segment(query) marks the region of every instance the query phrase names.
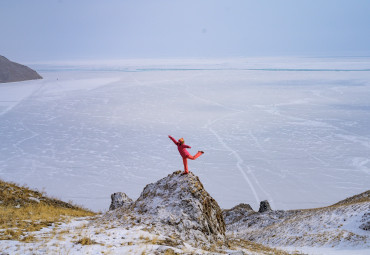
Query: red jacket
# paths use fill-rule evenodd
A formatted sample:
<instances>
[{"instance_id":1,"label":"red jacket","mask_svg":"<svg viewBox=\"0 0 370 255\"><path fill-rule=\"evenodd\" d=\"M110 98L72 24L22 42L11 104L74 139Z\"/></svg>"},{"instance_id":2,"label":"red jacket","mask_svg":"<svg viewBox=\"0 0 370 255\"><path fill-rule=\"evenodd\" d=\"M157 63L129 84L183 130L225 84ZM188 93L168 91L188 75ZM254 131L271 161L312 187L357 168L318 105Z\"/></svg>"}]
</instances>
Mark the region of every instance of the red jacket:
<instances>
[{"instance_id":1,"label":"red jacket","mask_svg":"<svg viewBox=\"0 0 370 255\"><path fill-rule=\"evenodd\" d=\"M183 158L188 158L186 157L190 155L190 153L185 149L187 148L191 148L190 146L183 144L181 144L177 141L171 136L168 137L178 146L178 150L180 154Z\"/></svg>"}]
</instances>

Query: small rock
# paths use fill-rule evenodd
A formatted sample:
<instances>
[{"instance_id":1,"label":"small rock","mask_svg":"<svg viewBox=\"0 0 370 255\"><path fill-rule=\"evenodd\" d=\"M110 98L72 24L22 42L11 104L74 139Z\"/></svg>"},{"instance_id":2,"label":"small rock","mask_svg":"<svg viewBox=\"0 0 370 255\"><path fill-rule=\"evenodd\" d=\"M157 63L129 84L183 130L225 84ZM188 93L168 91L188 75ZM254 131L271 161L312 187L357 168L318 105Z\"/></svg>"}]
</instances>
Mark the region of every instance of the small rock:
<instances>
[{"instance_id":1,"label":"small rock","mask_svg":"<svg viewBox=\"0 0 370 255\"><path fill-rule=\"evenodd\" d=\"M370 221L365 223L364 223L359 226L359 228L365 230L366 231L370 231Z\"/></svg>"},{"instance_id":2,"label":"small rock","mask_svg":"<svg viewBox=\"0 0 370 255\"><path fill-rule=\"evenodd\" d=\"M230 252L229 250L228 255L243 255L246 254L242 251L232 251Z\"/></svg>"},{"instance_id":3,"label":"small rock","mask_svg":"<svg viewBox=\"0 0 370 255\"><path fill-rule=\"evenodd\" d=\"M226 224L231 224L242 219L244 219L254 212L251 206L248 204L246 204L242 203L230 209L223 210L223 216Z\"/></svg>"},{"instance_id":4,"label":"small rock","mask_svg":"<svg viewBox=\"0 0 370 255\"><path fill-rule=\"evenodd\" d=\"M258 212L261 213L268 211L272 211L271 207L270 206L268 201L266 200L260 202L260 207Z\"/></svg>"},{"instance_id":5,"label":"small rock","mask_svg":"<svg viewBox=\"0 0 370 255\"><path fill-rule=\"evenodd\" d=\"M159 254L157 255L162 254L172 255L176 255L179 253L177 253L172 249L164 246L160 246L156 251L154 254Z\"/></svg>"},{"instance_id":6,"label":"small rock","mask_svg":"<svg viewBox=\"0 0 370 255\"><path fill-rule=\"evenodd\" d=\"M359 228L367 231L370 231L370 212L366 213L362 216L361 222L365 222L359 226Z\"/></svg>"},{"instance_id":7,"label":"small rock","mask_svg":"<svg viewBox=\"0 0 370 255\"><path fill-rule=\"evenodd\" d=\"M121 207L126 206L128 206L132 204L133 200L126 195L125 193L121 192L116 192L118 193L113 193L111 196L111 204L109 208L109 210L114 210Z\"/></svg>"}]
</instances>

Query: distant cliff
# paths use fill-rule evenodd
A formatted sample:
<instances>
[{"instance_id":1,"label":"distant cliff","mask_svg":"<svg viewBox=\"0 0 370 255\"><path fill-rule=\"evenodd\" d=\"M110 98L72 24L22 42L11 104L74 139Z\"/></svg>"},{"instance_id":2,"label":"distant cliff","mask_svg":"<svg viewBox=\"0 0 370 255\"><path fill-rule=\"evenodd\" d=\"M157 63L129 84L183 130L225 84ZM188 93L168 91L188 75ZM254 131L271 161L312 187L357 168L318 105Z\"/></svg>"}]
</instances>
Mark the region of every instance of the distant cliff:
<instances>
[{"instance_id":1,"label":"distant cliff","mask_svg":"<svg viewBox=\"0 0 370 255\"><path fill-rule=\"evenodd\" d=\"M3 56L0 55L0 83L12 82L30 80L38 79L42 79L42 78L37 72L26 66L13 62L9 60Z\"/></svg>"}]
</instances>

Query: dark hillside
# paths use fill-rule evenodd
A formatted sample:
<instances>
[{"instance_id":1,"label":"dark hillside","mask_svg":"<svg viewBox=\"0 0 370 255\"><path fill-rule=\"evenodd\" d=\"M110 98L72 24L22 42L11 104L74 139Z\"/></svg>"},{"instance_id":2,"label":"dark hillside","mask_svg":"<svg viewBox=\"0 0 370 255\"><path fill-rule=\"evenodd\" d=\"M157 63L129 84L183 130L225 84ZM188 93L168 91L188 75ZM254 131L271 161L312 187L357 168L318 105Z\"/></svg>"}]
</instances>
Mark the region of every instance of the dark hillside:
<instances>
[{"instance_id":1,"label":"dark hillside","mask_svg":"<svg viewBox=\"0 0 370 255\"><path fill-rule=\"evenodd\" d=\"M0 55L0 83L14 82L21 81L38 79L42 79L42 78L37 72L26 66L13 62L9 60L3 56Z\"/></svg>"}]
</instances>

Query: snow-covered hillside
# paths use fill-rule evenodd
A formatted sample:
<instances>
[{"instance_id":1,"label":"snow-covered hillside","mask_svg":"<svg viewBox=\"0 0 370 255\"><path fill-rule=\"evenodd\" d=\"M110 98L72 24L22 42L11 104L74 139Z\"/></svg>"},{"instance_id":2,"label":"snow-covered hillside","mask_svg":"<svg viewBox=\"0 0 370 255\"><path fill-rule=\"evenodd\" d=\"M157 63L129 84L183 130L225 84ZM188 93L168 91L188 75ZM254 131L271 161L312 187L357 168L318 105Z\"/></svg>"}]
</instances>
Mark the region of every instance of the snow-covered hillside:
<instances>
[{"instance_id":1,"label":"snow-covered hillside","mask_svg":"<svg viewBox=\"0 0 370 255\"><path fill-rule=\"evenodd\" d=\"M362 254L370 251L370 190L356 196L349 198L331 206L314 209L282 211L267 211L263 213L256 212L245 206L237 206L230 210L224 211L225 221L227 225L227 234L252 241L275 247L288 246L297 247L314 247L335 248L340 250L347 249L353 249Z\"/></svg>"},{"instance_id":2,"label":"snow-covered hillside","mask_svg":"<svg viewBox=\"0 0 370 255\"><path fill-rule=\"evenodd\" d=\"M80 218L64 217L39 231L23 232L22 241L0 240L0 251L11 254L17 253L24 254L152 254L276 254L282 255L300 254L299 249L306 254L367 254L370 250L369 240L370 208L369 191L342 201L338 204L328 207L303 210L277 211L270 209L266 201L262 201L259 212L255 212L249 205L242 204L222 212L216 201L210 196L197 176L191 173L183 176L179 170L146 186L137 200L133 201L121 193L122 202L118 207L102 215ZM0 229L3 238L11 229ZM119 197L116 191L112 202Z\"/></svg>"}]
</instances>

